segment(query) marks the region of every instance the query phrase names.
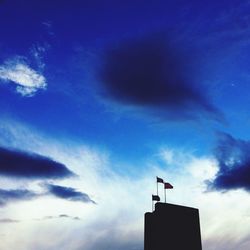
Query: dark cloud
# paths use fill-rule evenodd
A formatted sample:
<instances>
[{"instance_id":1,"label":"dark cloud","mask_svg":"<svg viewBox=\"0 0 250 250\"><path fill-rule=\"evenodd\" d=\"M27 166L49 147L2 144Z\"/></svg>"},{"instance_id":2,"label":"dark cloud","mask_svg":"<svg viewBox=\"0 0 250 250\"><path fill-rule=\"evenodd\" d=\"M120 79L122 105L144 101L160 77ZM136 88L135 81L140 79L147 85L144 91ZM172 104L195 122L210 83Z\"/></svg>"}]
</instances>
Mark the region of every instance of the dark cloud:
<instances>
[{"instance_id":1,"label":"dark cloud","mask_svg":"<svg viewBox=\"0 0 250 250\"><path fill-rule=\"evenodd\" d=\"M91 200L89 196L85 193L80 192L73 188L69 187L59 186L60 185L47 184L46 186L50 194L51 194L59 198L60 198L72 201L78 201L86 203L90 202L92 203L96 203L92 200Z\"/></svg>"},{"instance_id":2,"label":"dark cloud","mask_svg":"<svg viewBox=\"0 0 250 250\"><path fill-rule=\"evenodd\" d=\"M77 216L72 216L65 214L61 214L57 216L46 216L42 219L35 219L38 220L44 220L57 219L66 218L74 220L82 220Z\"/></svg>"},{"instance_id":3,"label":"dark cloud","mask_svg":"<svg viewBox=\"0 0 250 250\"><path fill-rule=\"evenodd\" d=\"M66 166L47 157L37 154L28 152L24 152L6 148L0 147L0 175L11 177L25 178L36 179L42 179L49 178L53 179L70 177L74 175Z\"/></svg>"},{"instance_id":4,"label":"dark cloud","mask_svg":"<svg viewBox=\"0 0 250 250\"><path fill-rule=\"evenodd\" d=\"M219 165L219 170L213 182L208 182L208 188L211 190L219 190L226 191L232 189L237 189L241 188L250 191L250 141L247 141L233 138L231 135L224 133L219 133L218 144L216 148L215 155Z\"/></svg>"},{"instance_id":5,"label":"dark cloud","mask_svg":"<svg viewBox=\"0 0 250 250\"><path fill-rule=\"evenodd\" d=\"M58 216L61 218L65 218L69 217L69 216L65 214L62 214Z\"/></svg>"},{"instance_id":6,"label":"dark cloud","mask_svg":"<svg viewBox=\"0 0 250 250\"><path fill-rule=\"evenodd\" d=\"M21 221L17 220L16 220L8 218L2 218L4 219L0 219L0 223L17 223Z\"/></svg>"},{"instance_id":7,"label":"dark cloud","mask_svg":"<svg viewBox=\"0 0 250 250\"><path fill-rule=\"evenodd\" d=\"M102 89L101 90L103 95L119 103L147 108L149 112L159 115L165 118L171 118L175 120L180 120L189 119L194 120L204 116L218 120L222 119L220 112L209 102L206 96L206 91L203 86L193 84L194 73L191 66L192 62L188 53L181 53L174 43L169 41L166 36L158 34L154 36L150 36L125 42L107 51L103 57L101 68L98 74Z\"/></svg>"},{"instance_id":8,"label":"dark cloud","mask_svg":"<svg viewBox=\"0 0 250 250\"><path fill-rule=\"evenodd\" d=\"M74 216L70 216L66 214L61 214L57 217L60 218L68 218L74 220L79 220L81 219L77 216L72 217Z\"/></svg>"},{"instance_id":9,"label":"dark cloud","mask_svg":"<svg viewBox=\"0 0 250 250\"><path fill-rule=\"evenodd\" d=\"M26 189L9 189L11 190L0 189L0 206L3 206L9 203L18 201L29 200L36 198L39 195L35 193Z\"/></svg>"},{"instance_id":10,"label":"dark cloud","mask_svg":"<svg viewBox=\"0 0 250 250\"><path fill-rule=\"evenodd\" d=\"M68 218L74 220L79 220L81 219L77 216L72 216L65 214L61 214L57 217L60 218Z\"/></svg>"}]
</instances>

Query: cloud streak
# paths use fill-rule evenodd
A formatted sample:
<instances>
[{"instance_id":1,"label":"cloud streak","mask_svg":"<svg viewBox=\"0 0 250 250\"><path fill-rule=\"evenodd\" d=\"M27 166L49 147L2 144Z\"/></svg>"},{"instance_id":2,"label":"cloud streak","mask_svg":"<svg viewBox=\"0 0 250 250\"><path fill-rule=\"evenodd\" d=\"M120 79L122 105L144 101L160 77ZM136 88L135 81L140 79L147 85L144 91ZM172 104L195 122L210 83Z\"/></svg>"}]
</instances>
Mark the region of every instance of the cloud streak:
<instances>
[{"instance_id":1,"label":"cloud streak","mask_svg":"<svg viewBox=\"0 0 250 250\"><path fill-rule=\"evenodd\" d=\"M61 163L55 161L48 157L33 153L29 152L17 151L17 150L0 147L0 175L10 177L22 178L35 179L59 179L74 176L74 173L69 170L66 166Z\"/></svg>"},{"instance_id":2,"label":"cloud streak","mask_svg":"<svg viewBox=\"0 0 250 250\"><path fill-rule=\"evenodd\" d=\"M63 219L63 218L75 220L82 220L77 216L72 216L65 214L61 214L57 216L45 216L45 217L41 219L36 219L39 220L43 220L58 219Z\"/></svg>"},{"instance_id":3,"label":"cloud streak","mask_svg":"<svg viewBox=\"0 0 250 250\"><path fill-rule=\"evenodd\" d=\"M8 218L2 218L1 220L0 218L0 223L18 223L21 221L17 220L16 220Z\"/></svg>"},{"instance_id":4,"label":"cloud streak","mask_svg":"<svg viewBox=\"0 0 250 250\"><path fill-rule=\"evenodd\" d=\"M17 92L23 96L32 96L39 90L46 89L47 85L45 77L40 73L29 67L29 65L19 58L14 58L12 59L7 61L3 64L0 67L0 80L4 80L3 81L11 84L16 86L16 92Z\"/></svg>"},{"instance_id":5,"label":"cloud streak","mask_svg":"<svg viewBox=\"0 0 250 250\"><path fill-rule=\"evenodd\" d=\"M245 190L250 191L250 141L240 140L242 139L237 139L230 135L226 133L219 133L219 137L217 146L215 151L215 155L219 166L219 170L215 177L213 181L208 182L209 189L226 191L240 188Z\"/></svg>"},{"instance_id":6,"label":"cloud streak","mask_svg":"<svg viewBox=\"0 0 250 250\"><path fill-rule=\"evenodd\" d=\"M106 51L104 55L100 71L98 77L101 84L101 91L102 95L124 105L129 105L146 108L150 112L159 115L165 119L182 120L189 119L196 120L204 116L218 120L222 119L220 112L211 104L206 96L204 87L193 84L192 73L189 68L191 61L186 53L181 53L164 35L159 35L145 37L128 41L121 44Z\"/></svg>"},{"instance_id":7,"label":"cloud streak","mask_svg":"<svg viewBox=\"0 0 250 250\"><path fill-rule=\"evenodd\" d=\"M4 206L9 203L14 202L27 200L31 200L37 197L39 195L35 193L26 189L9 189L11 190L0 189L0 206Z\"/></svg>"},{"instance_id":8,"label":"cloud streak","mask_svg":"<svg viewBox=\"0 0 250 250\"><path fill-rule=\"evenodd\" d=\"M70 187L66 187L52 184L47 184L46 186L50 194L59 198L64 199L71 201L78 201L86 203L96 203L92 200L91 200L89 196L85 193L80 192L75 189Z\"/></svg>"}]
</instances>

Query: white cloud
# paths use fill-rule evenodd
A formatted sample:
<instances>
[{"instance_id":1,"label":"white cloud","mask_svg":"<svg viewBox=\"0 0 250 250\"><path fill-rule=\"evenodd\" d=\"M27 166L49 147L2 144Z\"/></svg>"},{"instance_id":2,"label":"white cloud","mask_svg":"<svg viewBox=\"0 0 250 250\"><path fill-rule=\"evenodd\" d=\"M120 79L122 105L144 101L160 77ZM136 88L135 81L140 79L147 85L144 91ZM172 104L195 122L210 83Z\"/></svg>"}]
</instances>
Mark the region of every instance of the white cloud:
<instances>
[{"instance_id":1,"label":"white cloud","mask_svg":"<svg viewBox=\"0 0 250 250\"><path fill-rule=\"evenodd\" d=\"M29 65L19 58L17 57L7 61L3 64L0 67L0 79L1 79L9 83L17 85L16 86L16 91L22 95L23 96L33 96L38 90L42 89L46 89L47 85L45 77L40 73L29 67Z\"/></svg>"},{"instance_id":2,"label":"white cloud","mask_svg":"<svg viewBox=\"0 0 250 250\"><path fill-rule=\"evenodd\" d=\"M32 129L11 121L7 122L1 122L0 131L0 144L6 144L27 150L33 150L41 154L48 155L57 160L64 163L71 169L81 176L80 178L64 180L57 184L71 186L89 194L98 204L77 204L49 197L45 197L33 201L10 205L1 209L2 216L22 221L14 225L8 224L1 228L0 233L6 235L1 241L0 248L4 246L9 249L15 249L18 245L20 250L39 249L52 249L91 250L95 249L102 250L111 250L124 249L143 250L143 216L145 212L151 210L151 195L155 190L155 176L158 175L174 185L174 189L167 192L167 202L200 208L200 213L203 245L203 249L209 250L222 249L233 250L237 249L248 250L250 215L249 211L250 205L249 194L243 191L234 191L224 194L216 192L206 193L205 189L204 180L213 178L218 168L216 161L211 156L199 157L187 152L161 148L159 155L166 164L166 168L159 167L157 164L145 165L145 169L141 169L141 176L125 175L120 175L112 167L113 163L108 152L102 151L83 144L79 145L73 142L57 142L36 133ZM55 220L33 221L32 218L48 216L56 216L60 214L67 214L80 217L81 221L66 220L59 223ZM11 141L1 135L1 131L8 132L12 139ZM39 183L21 183L33 189ZM163 198L163 191L160 187L160 194ZM9 181L5 180L4 185L8 185ZM172 167L167 167L170 162ZM115 165L120 165L116 161Z\"/></svg>"}]
</instances>

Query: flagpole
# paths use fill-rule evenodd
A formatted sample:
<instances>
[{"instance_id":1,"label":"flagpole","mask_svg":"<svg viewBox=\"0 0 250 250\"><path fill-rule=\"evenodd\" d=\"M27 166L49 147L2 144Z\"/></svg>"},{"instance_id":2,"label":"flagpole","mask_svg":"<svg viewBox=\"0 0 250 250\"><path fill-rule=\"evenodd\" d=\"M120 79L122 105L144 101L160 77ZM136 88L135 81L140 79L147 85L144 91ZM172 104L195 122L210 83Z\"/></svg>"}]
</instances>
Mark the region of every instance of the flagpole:
<instances>
[{"instance_id":1,"label":"flagpole","mask_svg":"<svg viewBox=\"0 0 250 250\"><path fill-rule=\"evenodd\" d=\"M157 176L156 178L157 190L157 197L158 195L158 185Z\"/></svg>"}]
</instances>

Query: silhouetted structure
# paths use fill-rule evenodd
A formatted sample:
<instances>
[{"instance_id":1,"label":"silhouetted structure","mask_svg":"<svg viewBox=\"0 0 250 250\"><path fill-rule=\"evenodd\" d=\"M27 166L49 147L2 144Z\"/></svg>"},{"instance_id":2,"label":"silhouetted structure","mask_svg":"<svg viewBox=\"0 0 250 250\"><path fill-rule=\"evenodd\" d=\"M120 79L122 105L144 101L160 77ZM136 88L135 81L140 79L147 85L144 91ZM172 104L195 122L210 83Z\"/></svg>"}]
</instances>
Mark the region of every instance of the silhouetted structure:
<instances>
[{"instance_id":1,"label":"silhouetted structure","mask_svg":"<svg viewBox=\"0 0 250 250\"><path fill-rule=\"evenodd\" d=\"M176 205L166 203L162 203L158 202L155 206L155 211L145 214L145 221L144 244L144 250L202 250L201 239L199 217L199 213L198 209Z\"/></svg>"}]
</instances>

